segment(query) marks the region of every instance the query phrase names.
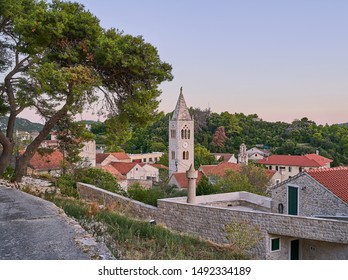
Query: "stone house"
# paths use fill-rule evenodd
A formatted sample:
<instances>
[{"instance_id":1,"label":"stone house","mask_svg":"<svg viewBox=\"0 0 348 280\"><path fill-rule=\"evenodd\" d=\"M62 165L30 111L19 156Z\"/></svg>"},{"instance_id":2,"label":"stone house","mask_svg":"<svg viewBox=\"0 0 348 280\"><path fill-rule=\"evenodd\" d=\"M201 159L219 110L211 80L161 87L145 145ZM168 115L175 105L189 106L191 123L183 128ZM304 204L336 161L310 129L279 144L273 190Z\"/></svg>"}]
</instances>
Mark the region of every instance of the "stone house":
<instances>
[{"instance_id":1,"label":"stone house","mask_svg":"<svg viewBox=\"0 0 348 280\"><path fill-rule=\"evenodd\" d=\"M338 167L336 168L314 169L303 172L271 188L272 204L272 212L277 213L282 213L290 215L317 217L342 218L348 219L348 167Z\"/></svg>"},{"instance_id":2,"label":"stone house","mask_svg":"<svg viewBox=\"0 0 348 280\"><path fill-rule=\"evenodd\" d=\"M272 155L268 157L261 160L257 161L258 164L264 165L268 169L277 171L281 174L281 178L276 182L279 183L292 177L303 171L307 171L311 169L322 168L329 168L332 160L324 157L317 154L308 154L300 156L294 155Z\"/></svg>"},{"instance_id":3,"label":"stone house","mask_svg":"<svg viewBox=\"0 0 348 280\"><path fill-rule=\"evenodd\" d=\"M322 224L327 220L346 221L345 230L348 231L348 167L339 167L337 168L313 169L300 173L293 177L277 185L272 187L271 192L272 199L270 211L288 216L293 216L304 217L305 219L316 218L323 219ZM313 237L309 238L301 238L301 231L292 233L287 236L281 235L271 235L271 244L274 243L275 249L270 251L270 258L275 259L348 259L348 247L346 243L341 244L339 240L343 241L343 237L332 231L334 227L334 221L331 228L321 228L331 233L336 240L335 242L324 242L323 234L313 227L314 223L308 222L302 231L311 231ZM345 231L340 231L343 236Z\"/></svg>"}]
</instances>

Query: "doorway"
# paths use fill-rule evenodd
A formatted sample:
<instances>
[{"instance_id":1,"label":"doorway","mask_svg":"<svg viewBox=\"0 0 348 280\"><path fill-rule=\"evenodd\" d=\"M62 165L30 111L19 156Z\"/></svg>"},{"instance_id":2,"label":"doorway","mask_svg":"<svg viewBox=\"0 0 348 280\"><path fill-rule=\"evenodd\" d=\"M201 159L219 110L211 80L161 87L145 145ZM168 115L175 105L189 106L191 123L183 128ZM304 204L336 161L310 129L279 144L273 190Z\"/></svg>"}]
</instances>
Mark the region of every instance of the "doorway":
<instances>
[{"instance_id":1,"label":"doorway","mask_svg":"<svg viewBox=\"0 0 348 280\"><path fill-rule=\"evenodd\" d=\"M300 240L298 239L294 240L291 240L290 243L290 260L299 260L300 258Z\"/></svg>"},{"instance_id":2,"label":"doorway","mask_svg":"<svg viewBox=\"0 0 348 280\"><path fill-rule=\"evenodd\" d=\"M291 215L298 215L298 188L296 187L288 186L288 214Z\"/></svg>"}]
</instances>

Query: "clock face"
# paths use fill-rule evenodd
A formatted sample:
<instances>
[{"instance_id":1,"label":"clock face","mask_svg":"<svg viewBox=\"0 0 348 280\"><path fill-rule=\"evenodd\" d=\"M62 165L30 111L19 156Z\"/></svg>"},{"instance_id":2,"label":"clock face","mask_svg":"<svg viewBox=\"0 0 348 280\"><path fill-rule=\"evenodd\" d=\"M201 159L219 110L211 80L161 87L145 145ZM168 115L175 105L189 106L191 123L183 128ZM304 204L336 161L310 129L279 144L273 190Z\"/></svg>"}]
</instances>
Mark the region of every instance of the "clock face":
<instances>
[{"instance_id":1,"label":"clock face","mask_svg":"<svg viewBox=\"0 0 348 280\"><path fill-rule=\"evenodd\" d=\"M183 148L187 148L188 147L188 143L186 142L183 143Z\"/></svg>"}]
</instances>

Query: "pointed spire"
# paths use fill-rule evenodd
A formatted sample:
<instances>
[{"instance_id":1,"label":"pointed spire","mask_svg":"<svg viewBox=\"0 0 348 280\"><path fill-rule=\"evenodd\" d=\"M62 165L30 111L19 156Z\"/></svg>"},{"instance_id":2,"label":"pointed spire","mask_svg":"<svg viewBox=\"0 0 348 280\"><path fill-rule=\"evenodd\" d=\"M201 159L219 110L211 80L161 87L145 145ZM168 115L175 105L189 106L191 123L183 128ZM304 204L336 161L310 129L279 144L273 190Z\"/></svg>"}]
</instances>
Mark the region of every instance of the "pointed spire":
<instances>
[{"instance_id":1,"label":"pointed spire","mask_svg":"<svg viewBox=\"0 0 348 280\"><path fill-rule=\"evenodd\" d=\"M180 94L177 102L176 107L173 114L172 120L184 120L191 121L192 119L189 112L182 92L182 86L180 89Z\"/></svg>"}]
</instances>

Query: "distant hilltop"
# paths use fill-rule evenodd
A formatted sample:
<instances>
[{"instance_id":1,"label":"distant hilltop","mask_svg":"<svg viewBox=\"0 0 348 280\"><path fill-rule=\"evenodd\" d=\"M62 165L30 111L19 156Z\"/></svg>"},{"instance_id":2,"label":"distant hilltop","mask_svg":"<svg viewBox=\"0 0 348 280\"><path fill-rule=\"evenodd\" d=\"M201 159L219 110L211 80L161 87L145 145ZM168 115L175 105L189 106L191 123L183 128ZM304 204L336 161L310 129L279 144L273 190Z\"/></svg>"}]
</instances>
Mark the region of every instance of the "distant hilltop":
<instances>
[{"instance_id":1,"label":"distant hilltop","mask_svg":"<svg viewBox=\"0 0 348 280\"><path fill-rule=\"evenodd\" d=\"M38 123L34 123L26 119L22 118L17 118L16 121L15 126L15 130L21 131L32 132L37 131L41 131L43 127L43 124ZM8 121L8 117L6 116L0 116L0 128L2 131L6 130Z\"/></svg>"}]
</instances>

